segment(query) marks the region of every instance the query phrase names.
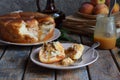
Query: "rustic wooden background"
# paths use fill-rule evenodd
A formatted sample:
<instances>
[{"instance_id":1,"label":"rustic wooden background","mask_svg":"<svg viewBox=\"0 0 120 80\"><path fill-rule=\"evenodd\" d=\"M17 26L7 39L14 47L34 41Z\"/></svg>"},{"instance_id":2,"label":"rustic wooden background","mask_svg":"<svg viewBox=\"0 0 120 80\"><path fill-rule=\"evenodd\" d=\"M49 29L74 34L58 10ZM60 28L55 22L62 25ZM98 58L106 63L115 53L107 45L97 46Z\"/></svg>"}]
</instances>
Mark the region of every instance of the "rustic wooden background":
<instances>
[{"instance_id":1,"label":"rustic wooden background","mask_svg":"<svg viewBox=\"0 0 120 80\"><path fill-rule=\"evenodd\" d=\"M34 11L34 13L37 9L36 4L36 0L0 0L0 14L3 14L18 10L29 11ZM66 15L70 15L76 12L81 4L83 2L88 1L90 0L55 0L56 7L60 10L62 10ZM42 11L44 9L46 4L46 0L40 0L40 3L39 3L41 7Z\"/></svg>"}]
</instances>

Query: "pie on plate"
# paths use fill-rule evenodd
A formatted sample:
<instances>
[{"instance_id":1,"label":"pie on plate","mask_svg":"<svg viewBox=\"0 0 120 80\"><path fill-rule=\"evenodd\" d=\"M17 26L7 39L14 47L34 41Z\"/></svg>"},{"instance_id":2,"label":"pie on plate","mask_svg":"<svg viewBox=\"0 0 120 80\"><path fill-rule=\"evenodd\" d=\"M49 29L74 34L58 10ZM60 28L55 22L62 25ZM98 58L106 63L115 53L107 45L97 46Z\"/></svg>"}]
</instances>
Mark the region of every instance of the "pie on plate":
<instances>
[{"instance_id":1,"label":"pie on plate","mask_svg":"<svg viewBox=\"0 0 120 80\"><path fill-rule=\"evenodd\" d=\"M20 12L18 13L13 13L5 14L0 16L0 38L5 41L9 42L18 43L35 43L45 41L49 39L53 36L55 28L55 22L53 18L51 16L36 12Z\"/></svg>"},{"instance_id":2,"label":"pie on plate","mask_svg":"<svg viewBox=\"0 0 120 80\"><path fill-rule=\"evenodd\" d=\"M41 49L41 47L36 49L31 53L30 58L34 63L40 66L53 69L74 69L86 66L93 63L98 59L99 55L97 51L97 50L94 49L92 53L91 51L89 55L88 53L85 58L84 56L84 60L83 58L82 61L77 65L71 65L67 66L56 64L52 63L54 64L50 63L52 64L47 64L40 61L38 55L39 57L39 52ZM73 43L61 43L64 49L67 49L73 45ZM89 48L91 48L85 45L84 46L84 50L82 55L84 55L86 50ZM94 57L90 57L93 55L91 55L94 51ZM75 61L74 63L76 63ZM69 58L68 59L69 61Z\"/></svg>"},{"instance_id":3,"label":"pie on plate","mask_svg":"<svg viewBox=\"0 0 120 80\"><path fill-rule=\"evenodd\" d=\"M7 41L0 39L0 43L2 43L4 45L14 45L23 46L27 46L40 45L44 43L44 42L44 41L37 42L33 43L16 43ZM59 38L61 34L61 32L59 31L60 30L55 28L53 35L51 38L45 41L46 42L50 42L55 40Z\"/></svg>"}]
</instances>

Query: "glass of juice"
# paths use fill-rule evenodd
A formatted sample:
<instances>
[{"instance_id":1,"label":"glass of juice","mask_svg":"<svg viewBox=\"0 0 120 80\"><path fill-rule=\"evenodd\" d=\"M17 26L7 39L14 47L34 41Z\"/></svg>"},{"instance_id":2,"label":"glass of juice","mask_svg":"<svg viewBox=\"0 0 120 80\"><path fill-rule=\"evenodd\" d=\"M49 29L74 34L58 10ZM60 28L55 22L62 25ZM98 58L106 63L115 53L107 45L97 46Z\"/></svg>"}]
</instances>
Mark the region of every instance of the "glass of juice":
<instances>
[{"instance_id":1,"label":"glass of juice","mask_svg":"<svg viewBox=\"0 0 120 80\"><path fill-rule=\"evenodd\" d=\"M105 15L99 14L98 16L97 14L97 18L94 34L94 41L96 42L100 42L100 47L98 48L103 49L111 49L115 47L116 43L116 35L117 37L116 33L116 29L114 16L111 16L109 17Z\"/></svg>"}]
</instances>

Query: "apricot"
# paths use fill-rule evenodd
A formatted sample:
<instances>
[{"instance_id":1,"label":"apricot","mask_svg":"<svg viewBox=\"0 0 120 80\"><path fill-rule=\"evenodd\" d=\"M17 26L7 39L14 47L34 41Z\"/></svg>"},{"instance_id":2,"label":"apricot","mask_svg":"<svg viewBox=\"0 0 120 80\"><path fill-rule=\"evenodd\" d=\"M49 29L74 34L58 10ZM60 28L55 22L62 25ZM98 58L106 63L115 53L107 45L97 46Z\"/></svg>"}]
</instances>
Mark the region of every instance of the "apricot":
<instances>
[{"instance_id":1,"label":"apricot","mask_svg":"<svg viewBox=\"0 0 120 80\"><path fill-rule=\"evenodd\" d=\"M97 15L98 14L108 14L109 10L107 6L108 5L103 4L99 4L95 6L93 13Z\"/></svg>"},{"instance_id":2,"label":"apricot","mask_svg":"<svg viewBox=\"0 0 120 80\"><path fill-rule=\"evenodd\" d=\"M88 2L84 2L80 8L79 11L81 13L88 14L92 14L93 12L94 7L93 4L92 4Z\"/></svg>"},{"instance_id":3,"label":"apricot","mask_svg":"<svg viewBox=\"0 0 120 80\"><path fill-rule=\"evenodd\" d=\"M120 4L116 3L115 4L113 8L112 13L114 13L119 12L119 8L120 10L119 5Z\"/></svg>"}]
</instances>

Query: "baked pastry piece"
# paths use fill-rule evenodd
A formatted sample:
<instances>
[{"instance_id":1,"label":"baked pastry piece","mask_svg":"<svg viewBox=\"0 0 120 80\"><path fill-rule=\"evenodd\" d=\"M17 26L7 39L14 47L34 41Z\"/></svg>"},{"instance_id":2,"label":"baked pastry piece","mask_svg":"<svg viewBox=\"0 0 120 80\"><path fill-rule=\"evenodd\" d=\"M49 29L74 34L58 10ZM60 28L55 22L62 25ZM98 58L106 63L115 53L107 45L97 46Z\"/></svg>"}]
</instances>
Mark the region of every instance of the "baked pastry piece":
<instances>
[{"instance_id":1,"label":"baked pastry piece","mask_svg":"<svg viewBox=\"0 0 120 80\"><path fill-rule=\"evenodd\" d=\"M47 63L48 64L57 62L65 58L64 48L63 47L60 42L52 42L50 43L45 43L41 48L39 52L39 60L44 63Z\"/></svg>"},{"instance_id":2,"label":"baked pastry piece","mask_svg":"<svg viewBox=\"0 0 120 80\"><path fill-rule=\"evenodd\" d=\"M65 51L66 55L70 57L71 59L75 60L79 59L82 55L83 54L84 46L81 44L75 44L77 43L74 44L66 50Z\"/></svg>"},{"instance_id":3,"label":"baked pastry piece","mask_svg":"<svg viewBox=\"0 0 120 80\"><path fill-rule=\"evenodd\" d=\"M69 57L66 58L62 60L62 65L67 66L71 65L75 62Z\"/></svg>"},{"instance_id":4,"label":"baked pastry piece","mask_svg":"<svg viewBox=\"0 0 120 80\"><path fill-rule=\"evenodd\" d=\"M45 41L52 37L53 35L54 30L55 26L55 24L54 19L50 16L40 13L34 12L21 12L19 13L12 13L0 16L0 38L6 41L14 42L19 43L32 43L36 42Z\"/></svg>"}]
</instances>

